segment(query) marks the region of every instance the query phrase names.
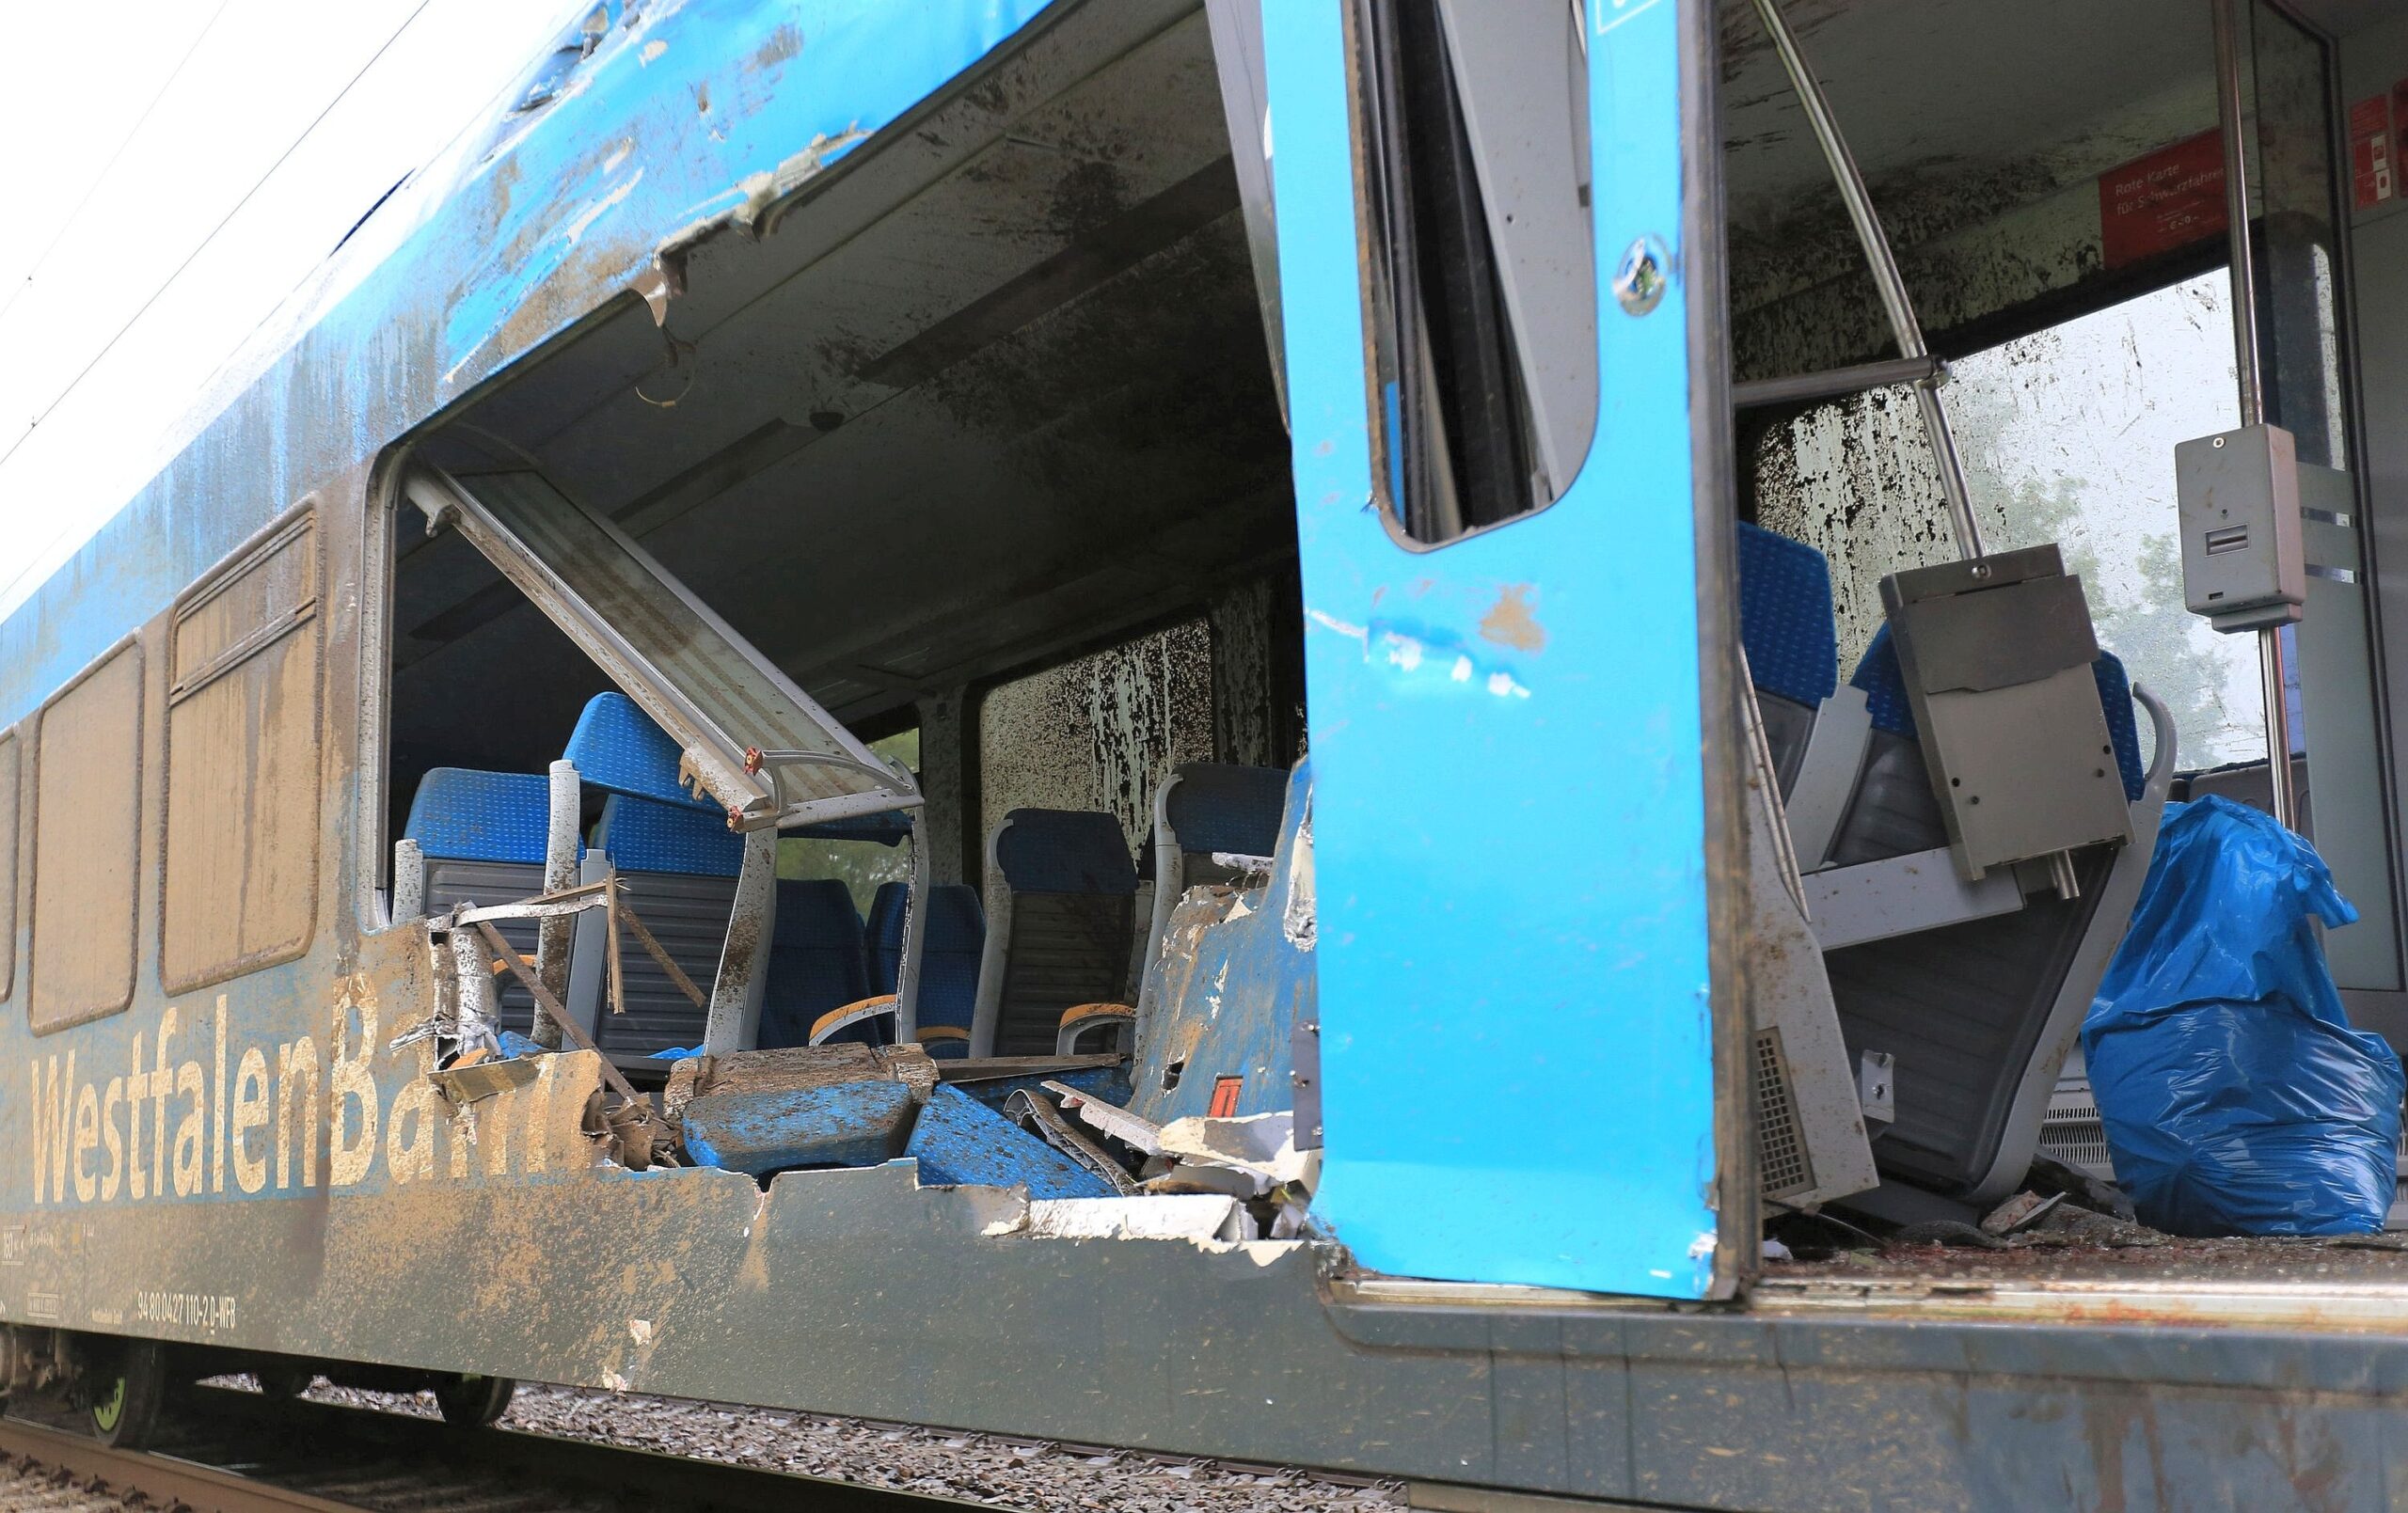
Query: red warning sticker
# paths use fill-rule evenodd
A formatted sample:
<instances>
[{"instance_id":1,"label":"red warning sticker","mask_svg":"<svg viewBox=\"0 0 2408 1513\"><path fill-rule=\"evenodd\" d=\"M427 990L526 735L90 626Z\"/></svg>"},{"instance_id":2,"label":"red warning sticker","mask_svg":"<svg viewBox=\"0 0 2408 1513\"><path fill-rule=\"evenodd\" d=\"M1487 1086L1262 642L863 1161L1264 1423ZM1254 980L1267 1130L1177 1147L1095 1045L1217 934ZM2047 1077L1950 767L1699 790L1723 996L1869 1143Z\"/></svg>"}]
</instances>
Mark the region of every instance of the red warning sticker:
<instances>
[{"instance_id":1,"label":"red warning sticker","mask_svg":"<svg viewBox=\"0 0 2408 1513\"><path fill-rule=\"evenodd\" d=\"M2349 111L2350 150L2355 208L2363 212L2396 197L2396 135L2391 95L2376 95L2353 104ZM2396 92L2408 95L2408 81Z\"/></svg>"},{"instance_id":2,"label":"red warning sticker","mask_svg":"<svg viewBox=\"0 0 2408 1513\"><path fill-rule=\"evenodd\" d=\"M2103 262L2111 270L2224 234L2227 224L2221 134L2211 130L2110 170L2099 178Z\"/></svg>"},{"instance_id":3,"label":"red warning sticker","mask_svg":"<svg viewBox=\"0 0 2408 1513\"><path fill-rule=\"evenodd\" d=\"M1215 1080L1208 1113L1211 1118L1228 1118L1237 1116L1244 1078L1240 1076L1223 1076Z\"/></svg>"}]
</instances>

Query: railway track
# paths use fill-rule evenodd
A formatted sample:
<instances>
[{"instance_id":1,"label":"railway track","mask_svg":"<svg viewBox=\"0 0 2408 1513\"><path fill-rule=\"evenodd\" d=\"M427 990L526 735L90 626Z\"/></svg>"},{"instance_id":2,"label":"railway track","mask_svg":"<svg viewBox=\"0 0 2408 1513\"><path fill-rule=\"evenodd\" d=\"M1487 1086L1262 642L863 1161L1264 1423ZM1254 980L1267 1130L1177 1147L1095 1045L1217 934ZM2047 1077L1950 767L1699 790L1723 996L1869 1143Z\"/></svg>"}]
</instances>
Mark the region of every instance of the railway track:
<instances>
[{"instance_id":1,"label":"railway track","mask_svg":"<svg viewBox=\"0 0 2408 1513\"><path fill-rule=\"evenodd\" d=\"M0 1417L0 1468L16 1478L0 1484L0 1507L76 1513L125 1507L233 1513L612 1513L619 1508L658 1513L897 1513L979 1505L502 1429L465 1430L436 1422L352 1408L198 1387L148 1452L114 1450L58 1422Z\"/></svg>"}]
</instances>

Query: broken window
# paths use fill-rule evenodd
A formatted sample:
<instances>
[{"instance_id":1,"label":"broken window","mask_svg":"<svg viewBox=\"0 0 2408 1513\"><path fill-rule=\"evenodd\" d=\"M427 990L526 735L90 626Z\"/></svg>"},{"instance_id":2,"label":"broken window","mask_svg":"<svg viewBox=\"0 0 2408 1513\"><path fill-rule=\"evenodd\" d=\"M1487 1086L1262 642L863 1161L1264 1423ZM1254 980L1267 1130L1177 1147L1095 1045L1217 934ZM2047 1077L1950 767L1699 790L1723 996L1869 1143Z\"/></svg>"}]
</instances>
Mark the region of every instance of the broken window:
<instances>
[{"instance_id":1,"label":"broken window","mask_svg":"<svg viewBox=\"0 0 2408 1513\"><path fill-rule=\"evenodd\" d=\"M979 705L980 836L990 836L1009 812L1023 808L1110 812L1118 820L1131 850L1144 846L1151 825L1154 792L1176 766L1213 759L1212 643L1208 623L1199 618L997 685L987 692Z\"/></svg>"},{"instance_id":2,"label":"broken window","mask_svg":"<svg viewBox=\"0 0 2408 1513\"><path fill-rule=\"evenodd\" d=\"M572 500L533 471L485 474L456 481L423 470L411 476L405 491L434 524L452 524L682 747L687 780L725 806L737 828L782 827L890 810L918 801L911 778L878 757L736 633L612 522Z\"/></svg>"},{"instance_id":3,"label":"broken window","mask_svg":"<svg viewBox=\"0 0 2408 1513\"><path fill-rule=\"evenodd\" d=\"M1948 391L1972 495L1988 545L2003 550L2057 542L2083 582L2100 642L2173 707L2186 768L2247 759L2264 748L2255 651L2242 638L2218 635L2183 607L2170 459L2175 442L2230 427L2235 409L2227 277L2221 268L1956 359ZM1758 524L1822 549L1831 565L1843 674L1855 667L1884 619L1878 584L1886 574L1949 559L1954 552L1930 456L1907 390L1886 389L1822 403L1766 432L1754 458Z\"/></svg>"},{"instance_id":4,"label":"broken window","mask_svg":"<svg viewBox=\"0 0 2408 1513\"><path fill-rule=\"evenodd\" d=\"M1366 0L1357 21L1363 50L1358 106L1374 235L1369 306L1379 467L1405 534L1434 544L1540 508L1561 495L1584 460L1594 427L1597 393L1594 260L1590 222L1587 61L1578 7L1557 0L1515 0L1473 11L1465 0Z\"/></svg>"},{"instance_id":5,"label":"broken window","mask_svg":"<svg viewBox=\"0 0 2408 1513\"><path fill-rule=\"evenodd\" d=\"M859 911L869 916L883 885L910 882L913 859L908 843L909 825L904 816L897 815L814 828L810 833L780 837L776 875L785 881L832 878L844 883ZM915 775L920 765L920 731L915 727L867 743L872 753Z\"/></svg>"}]
</instances>

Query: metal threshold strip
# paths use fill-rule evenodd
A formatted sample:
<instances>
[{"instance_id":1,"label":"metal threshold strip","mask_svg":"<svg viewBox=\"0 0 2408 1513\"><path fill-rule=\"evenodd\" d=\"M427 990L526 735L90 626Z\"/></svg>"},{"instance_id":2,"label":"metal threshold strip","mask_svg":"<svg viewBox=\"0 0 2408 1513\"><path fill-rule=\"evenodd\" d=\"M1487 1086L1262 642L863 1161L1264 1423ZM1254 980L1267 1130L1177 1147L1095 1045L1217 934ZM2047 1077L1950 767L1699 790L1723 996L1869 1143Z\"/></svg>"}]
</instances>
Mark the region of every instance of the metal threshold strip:
<instances>
[{"instance_id":1,"label":"metal threshold strip","mask_svg":"<svg viewBox=\"0 0 2408 1513\"><path fill-rule=\"evenodd\" d=\"M2035 1280L1898 1274L1890 1276L1759 1281L1737 1307L1713 1310L1735 1316L1856 1316L1924 1320L2125 1324L2147 1323L2408 1333L2408 1275L2398 1281L2262 1281L2183 1279ZM1652 1314L1695 1311L1662 1300L1551 1288L1380 1277L1332 1280L1323 1286L1331 1306L1516 1312Z\"/></svg>"},{"instance_id":2,"label":"metal threshold strip","mask_svg":"<svg viewBox=\"0 0 2408 1513\"><path fill-rule=\"evenodd\" d=\"M1843 1313L1913 1319L2121 1324L2167 1324L2408 1333L2408 1282L2267 1282L2184 1280L2017 1281L1905 1276L1894 1278L1760 1282L1751 1290L1751 1312L1765 1316Z\"/></svg>"}]
</instances>

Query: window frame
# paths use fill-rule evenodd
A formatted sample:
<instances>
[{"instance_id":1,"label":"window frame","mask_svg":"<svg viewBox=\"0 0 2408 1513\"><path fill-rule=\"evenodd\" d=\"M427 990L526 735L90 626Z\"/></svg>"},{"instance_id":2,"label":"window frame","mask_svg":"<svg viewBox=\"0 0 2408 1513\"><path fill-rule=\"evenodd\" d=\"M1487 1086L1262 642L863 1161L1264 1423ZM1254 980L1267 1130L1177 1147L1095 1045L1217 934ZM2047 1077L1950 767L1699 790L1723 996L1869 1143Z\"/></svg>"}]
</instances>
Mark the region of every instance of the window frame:
<instances>
[{"instance_id":1,"label":"window frame","mask_svg":"<svg viewBox=\"0 0 2408 1513\"><path fill-rule=\"evenodd\" d=\"M23 919L23 890L29 870L24 864L24 766L28 744L22 737L20 725L0 729L0 772L5 772L5 781L0 781L0 806L5 806L6 822L0 825L0 858L7 865L5 887L0 887L0 1003L12 999L17 983L19 926Z\"/></svg>"},{"instance_id":2,"label":"window frame","mask_svg":"<svg viewBox=\"0 0 2408 1513\"><path fill-rule=\"evenodd\" d=\"M1370 8L1398 0L1348 0L1342 10L1348 57L1346 71L1360 285L1367 411L1370 418L1371 501L1391 542L1409 552L1426 553L1529 519L1560 503L1586 467L1604 420L1603 370L1592 366L1593 389L1582 446L1562 478L1547 478L1550 496L1542 499L1526 484L1533 502L1499 519L1462 527L1442 538L1415 535L1398 491L1410 459L1399 456L1398 434L1406 424L1403 380L1399 379L1400 403L1392 420L1382 373L1385 363L1402 364L1423 339L1406 339L1422 323L1395 307L1390 282L1383 270L1392 258L1385 229L1391 217L1379 185L1388 150L1381 129L1382 87L1373 76L1379 63L1370 31ZM1511 256L1497 246L1493 224L1487 229L1497 285L1495 294L1516 419L1517 444L1533 480L1540 473L1543 437L1505 271ZM1592 317L1581 358L1593 366L1598 360L1599 328L1608 318L1592 165L1590 181L1582 185L1581 219L1587 230ZM1586 31L1575 25L1571 31L1583 49L1575 63L1583 77L1583 106L1594 116ZM1450 55L1448 85L1460 88L1461 65L1453 60L1448 18L1438 13L1435 22ZM1485 161L1478 141L1471 140L1466 158L1476 168ZM1476 138L1479 129L1465 111L1466 128ZM1484 208L1489 188L1480 184ZM1446 0L1430 0L1435 11ZM1584 153L1593 163L1593 144Z\"/></svg>"},{"instance_id":3,"label":"window frame","mask_svg":"<svg viewBox=\"0 0 2408 1513\"><path fill-rule=\"evenodd\" d=\"M323 847L326 651L326 545L320 495L312 492L231 549L173 601L166 618L165 676L161 715L156 922L159 976L163 991L175 996L306 956L315 944L324 899L325 871ZM189 978L172 977L167 963L170 846L175 776L173 737L175 711L183 701L235 672L297 629L313 626L318 644L310 680L312 766L308 922L297 943L239 956ZM291 539L306 534L309 539L306 593L281 619L263 623L231 643L187 680L175 679L179 643L186 618L230 587Z\"/></svg>"},{"instance_id":4,"label":"window frame","mask_svg":"<svg viewBox=\"0 0 2408 1513\"><path fill-rule=\"evenodd\" d=\"M144 634L139 628L118 638L43 701L29 722L32 770L33 823L20 856L28 877L24 892L24 922L27 942L25 1013L29 1032L39 1038L118 1016L132 1006L140 974L141 883L147 791L143 764L150 687ZM56 706L123 655L132 655L136 701L128 822L133 836L125 925L129 946L123 995L113 1004L79 1011L47 1024L37 1021L35 1002L40 975L40 833L42 731Z\"/></svg>"}]
</instances>

